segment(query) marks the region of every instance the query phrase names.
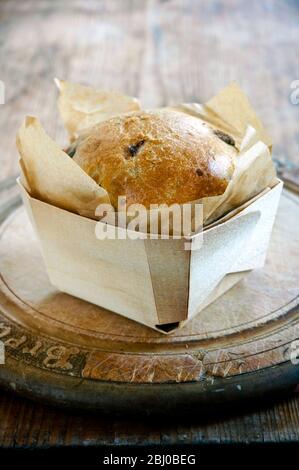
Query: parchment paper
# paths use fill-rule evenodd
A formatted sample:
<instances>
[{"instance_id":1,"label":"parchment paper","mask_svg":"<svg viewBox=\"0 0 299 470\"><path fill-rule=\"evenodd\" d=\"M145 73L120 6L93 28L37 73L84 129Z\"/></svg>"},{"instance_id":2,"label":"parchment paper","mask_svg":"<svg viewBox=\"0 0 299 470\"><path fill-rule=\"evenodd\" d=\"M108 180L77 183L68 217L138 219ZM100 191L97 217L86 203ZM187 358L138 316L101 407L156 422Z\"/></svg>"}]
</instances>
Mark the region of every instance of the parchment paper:
<instances>
[{"instance_id":1,"label":"parchment paper","mask_svg":"<svg viewBox=\"0 0 299 470\"><path fill-rule=\"evenodd\" d=\"M193 207L196 203L203 203L203 224L207 225L214 222L272 186L276 180L275 168L271 158L271 140L250 104L246 96L236 83L232 83L204 105L196 103L177 105L166 109L181 111L205 120L213 127L229 134L234 138L238 151L236 168L232 178L224 193L219 196L205 198L192 202ZM87 217L96 218L95 209L99 203L110 203L109 194L95 183L44 131L37 118L27 117L18 134L17 143L21 158L21 164L31 195L42 200ZM91 125L117 115L142 109L137 99L114 92L103 91L55 79L60 91L59 107L63 120L72 140ZM199 227L193 226L191 230L196 231Z\"/></svg>"}]
</instances>

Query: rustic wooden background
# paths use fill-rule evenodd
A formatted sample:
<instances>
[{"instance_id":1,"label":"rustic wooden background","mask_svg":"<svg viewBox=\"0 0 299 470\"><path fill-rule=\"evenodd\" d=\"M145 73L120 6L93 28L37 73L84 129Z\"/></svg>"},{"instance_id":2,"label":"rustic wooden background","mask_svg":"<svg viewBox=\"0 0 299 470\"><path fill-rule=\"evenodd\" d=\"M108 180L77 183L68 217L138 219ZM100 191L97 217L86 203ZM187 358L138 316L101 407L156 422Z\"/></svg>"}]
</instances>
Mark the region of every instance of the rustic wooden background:
<instances>
[{"instance_id":1,"label":"rustic wooden background","mask_svg":"<svg viewBox=\"0 0 299 470\"><path fill-rule=\"evenodd\" d=\"M0 6L0 78L5 86L5 104L1 105L0 122L1 129L0 180L17 173L17 154L15 148L15 133L26 113L39 116L50 134L62 143L66 138L56 108L56 92L53 82L53 76L121 91L138 96L144 105L150 107L184 101L204 101L233 79L238 81L247 93L273 137L275 157L299 163L299 136L298 127L299 107L290 102L291 83L299 77L298 63L299 55L299 2L295 0L150 0L75 0L62 2L50 0L1 0ZM37 447L51 445L142 443L249 442L270 442L299 441L299 400L295 397L275 405L208 422L202 422L196 417L190 422L172 423L142 422L95 417L48 408L1 392L0 397L0 447L25 446Z\"/></svg>"}]
</instances>

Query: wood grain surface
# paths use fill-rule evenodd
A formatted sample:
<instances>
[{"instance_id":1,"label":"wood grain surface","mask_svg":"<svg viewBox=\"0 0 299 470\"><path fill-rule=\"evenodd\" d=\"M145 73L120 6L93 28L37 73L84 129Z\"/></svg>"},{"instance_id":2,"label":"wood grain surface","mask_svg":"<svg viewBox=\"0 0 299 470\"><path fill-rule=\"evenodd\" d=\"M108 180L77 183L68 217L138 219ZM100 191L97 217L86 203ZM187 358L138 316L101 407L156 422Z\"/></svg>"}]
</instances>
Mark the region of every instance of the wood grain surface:
<instances>
[{"instance_id":1,"label":"wood grain surface","mask_svg":"<svg viewBox=\"0 0 299 470\"><path fill-rule=\"evenodd\" d=\"M149 415L155 413L180 416L224 407L233 403L250 401L262 395L272 395L285 390L294 390L299 382L299 369L289 359L299 340L299 254L297 230L286 223L288 219L299 219L299 197L285 192L281 199L265 266L261 269L253 271L184 326L168 336L117 314L59 291L50 283L35 234L23 206L12 213L0 227L0 337L5 347L5 364L0 367L0 384L20 393L72 408L81 408L108 413Z\"/></svg>"},{"instance_id":2,"label":"wood grain surface","mask_svg":"<svg viewBox=\"0 0 299 470\"><path fill-rule=\"evenodd\" d=\"M1 105L0 121L1 133L0 179L17 173L17 156L14 143L16 131L26 113L39 116L49 133L62 143L66 140L56 108L56 93L51 81L54 76L97 86L116 89L140 97L145 106L154 106L185 101L204 101L233 79L237 80L248 94L273 137L275 156L299 163L299 144L297 127L299 107L290 103L291 81L298 79L298 64L299 7L297 1L235 1L123 0L25 1L3 0L0 4L0 79L5 83L5 105ZM72 414L28 402L3 393L0 406L0 445L8 447L53 445L150 442L157 443L196 442L265 442L298 441L299 401L295 398L262 410L200 424L196 418L190 423L150 423L125 421Z\"/></svg>"},{"instance_id":3,"label":"wood grain surface","mask_svg":"<svg viewBox=\"0 0 299 470\"><path fill-rule=\"evenodd\" d=\"M227 444L250 443L280 443L299 442L299 402L297 398L265 404L262 409L256 407L248 410L237 410L229 415L217 416L204 420L200 420L196 417L189 419L174 420L170 418L162 421L154 419L140 420L124 419L72 412L67 412L19 398L2 392L0 414L1 423L0 430L0 442L2 448L39 448L67 446L88 446L93 447L103 445L134 445L208 444L223 443Z\"/></svg>"}]
</instances>

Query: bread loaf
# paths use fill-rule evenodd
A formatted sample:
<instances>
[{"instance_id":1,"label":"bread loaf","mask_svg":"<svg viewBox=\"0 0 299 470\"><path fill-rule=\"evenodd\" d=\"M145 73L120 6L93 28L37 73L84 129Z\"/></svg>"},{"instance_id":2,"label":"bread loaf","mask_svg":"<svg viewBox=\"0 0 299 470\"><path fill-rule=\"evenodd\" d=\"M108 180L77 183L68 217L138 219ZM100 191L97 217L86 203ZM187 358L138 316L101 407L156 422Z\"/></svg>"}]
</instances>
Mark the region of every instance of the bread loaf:
<instances>
[{"instance_id":1,"label":"bread loaf","mask_svg":"<svg viewBox=\"0 0 299 470\"><path fill-rule=\"evenodd\" d=\"M112 203L116 208L118 196L126 196L127 206L137 202L148 208L152 204L164 204L183 203L199 199L203 197L219 195L224 192L233 174L237 152L232 138L212 128L205 122L195 117L179 112L165 109L145 112L139 111L106 120L84 131L68 150L75 162L100 185L108 192Z\"/></svg>"}]
</instances>

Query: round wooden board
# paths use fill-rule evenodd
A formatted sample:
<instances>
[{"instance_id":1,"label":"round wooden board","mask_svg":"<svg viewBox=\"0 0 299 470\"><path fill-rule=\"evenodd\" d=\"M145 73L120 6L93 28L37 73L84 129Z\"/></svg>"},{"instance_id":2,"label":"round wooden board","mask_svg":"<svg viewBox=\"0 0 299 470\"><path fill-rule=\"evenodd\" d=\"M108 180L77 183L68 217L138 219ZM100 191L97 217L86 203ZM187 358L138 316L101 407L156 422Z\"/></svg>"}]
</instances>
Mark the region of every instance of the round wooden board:
<instances>
[{"instance_id":1,"label":"round wooden board","mask_svg":"<svg viewBox=\"0 0 299 470\"><path fill-rule=\"evenodd\" d=\"M3 224L0 231L0 338L5 344L5 364L0 366L0 382L5 386L32 397L70 406L117 412L160 412L169 413L194 411L225 404L294 388L299 381L299 368L291 363L290 356L299 335L299 250L297 226L299 215L299 200L295 195L285 192L282 197L265 267L250 274L183 328L167 336L101 308L59 292L49 283L37 240L23 208L16 209Z\"/></svg>"}]
</instances>

